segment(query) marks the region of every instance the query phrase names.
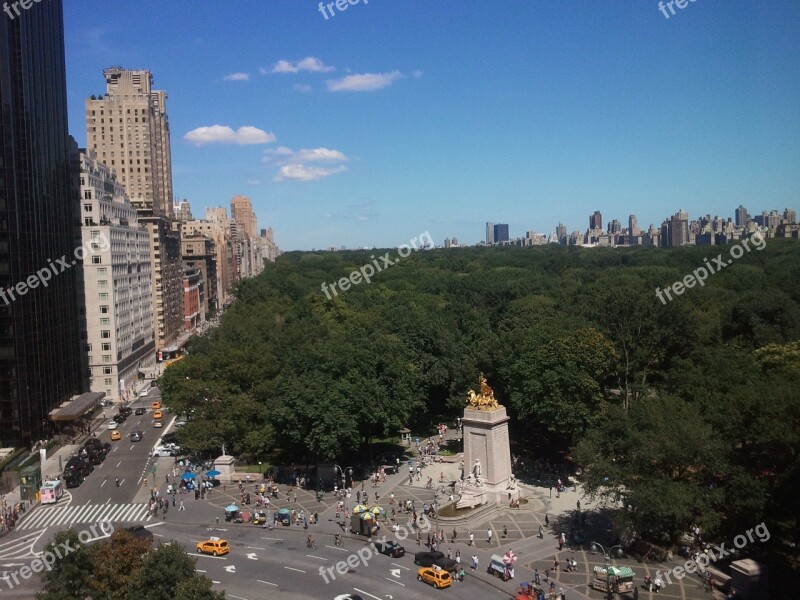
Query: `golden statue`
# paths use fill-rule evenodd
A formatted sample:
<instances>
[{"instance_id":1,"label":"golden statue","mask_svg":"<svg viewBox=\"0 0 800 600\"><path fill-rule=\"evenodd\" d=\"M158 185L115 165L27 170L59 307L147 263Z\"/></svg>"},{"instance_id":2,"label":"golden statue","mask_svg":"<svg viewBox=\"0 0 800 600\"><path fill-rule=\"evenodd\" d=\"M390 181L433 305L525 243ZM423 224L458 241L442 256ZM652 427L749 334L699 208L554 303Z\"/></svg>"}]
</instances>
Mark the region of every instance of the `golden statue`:
<instances>
[{"instance_id":1,"label":"golden statue","mask_svg":"<svg viewBox=\"0 0 800 600\"><path fill-rule=\"evenodd\" d=\"M476 408L480 410L485 409L489 410L501 407L500 406L495 397L492 389L488 384L482 372L479 377L480 389L481 390L479 394L471 389L468 392L468 403L472 408Z\"/></svg>"}]
</instances>

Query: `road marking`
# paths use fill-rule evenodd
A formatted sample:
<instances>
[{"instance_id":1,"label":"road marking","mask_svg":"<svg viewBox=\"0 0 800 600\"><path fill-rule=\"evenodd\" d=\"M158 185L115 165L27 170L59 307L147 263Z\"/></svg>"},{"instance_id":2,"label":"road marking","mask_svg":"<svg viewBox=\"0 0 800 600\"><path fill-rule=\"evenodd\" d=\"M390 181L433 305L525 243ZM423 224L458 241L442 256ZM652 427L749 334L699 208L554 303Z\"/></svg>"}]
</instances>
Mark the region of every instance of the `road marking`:
<instances>
[{"instance_id":1,"label":"road marking","mask_svg":"<svg viewBox=\"0 0 800 600\"><path fill-rule=\"evenodd\" d=\"M357 588L352 588L356 591L360 593L364 594L373 598L376 600L382 600L382 599L367 592Z\"/></svg>"},{"instance_id":2,"label":"road marking","mask_svg":"<svg viewBox=\"0 0 800 600\"><path fill-rule=\"evenodd\" d=\"M256 554L254 553L249 553L245 556L249 559L254 560L258 560L258 558Z\"/></svg>"},{"instance_id":3,"label":"road marking","mask_svg":"<svg viewBox=\"0 0 800 600\"><path fill-rule=\"evenodd\" d=\"M214 584L218 584L222 583L220 581L212 580L212 583Z\"/></svg>"},{"instance_id":4,"label":"road marking","mask_svg":"<svg viewBox=\"0 0 800 600\"><path fill-rule=\"evenodd\" d=\"M104 479L100 486L101 488L106 484L107 480Z\"/></svg>"},{"instance_id":5,"label":"road marking","mask_svg":"<svg viewBox=\"0 0 800 600\"><path fill-rule=\"evenodd\" d=\"M195 570L197 572L204 573L208 572L206 570L196 569Z\"/></svg>"},{"instance_id":6,"label":"road marking","mask_svg":"<svg viewBox=\"0 0 800 600\"><path fill-rule=\"evenodd\" d=\"M120 467L122 461L120 460L116 466L115 468L119 468L119 465Z\"/></svg>"},{"instance_id":7,"label":"road marking","mask_svg":"<svg viewBox=\"0 0 800 600\"><path fill-rule=\"evenodd\" d=\"M307 572L303 570L290 567L284 566L285 569L292 570L298 572L305 573Z\"/></svg>"},{"instance_id":8,"label":"road marking","mask_svg":"<svg viewBox=\"0 0 800 600\"><path fill-rule=\"evenodd\" d=\"M326 558L313 555L305 555L308 557L315 558L320 560L327 561L328 559Z\"/></svg>"},{"instance_id":9,"label":"road marking","mask_svg":"<svg viewBox=\"0 0 800 600\"><path fill-rule=\"evenodd\" d=\"M405 584L399 582L389 578L384 577L385 580L390 581L397 584L403 586L401 587L406 587ZM399 575L398 576L399 578Z\"/></svg>"},{"instance_id":10,"label":"road marking","mask_svg":"<svg viewBox=\"0 0 800 600\"><path fill-rule=\"evenodd\" d=\"M236 568L235 565L230 565L225 567L224 566L225 571L229 573L235 573Z\"/></svg>"},{"instance_id":11,"label":"road marking","mask_svg":"<svg viewBox=\"0 0 800 600\"><path fill-rule=\"evenodd\" d=\"M246 546L247 549L251 549L266 550L266 548L258 547Z\"/></svg>"},{"instance_id":12,"label":"road marking","mask_svg":"<svg viewBox=\"0 0 800 600\"><path fill-rule=\"evenodd\" d=\"M345 551L347 551L347 549L340 547L335 547L337 546L332 547L332 546L327 545L324 547L336 550Z\"/></svg>"},{"instance_id":13,"label":"road marking","mask_svg":"<svg viewBox=\"0 0 800 600\"><path fill-rule=\"evenodd\" d=\"M256 580L259 582L276 587L278 587L278 584L273 583L262 580Z\"/></svg>"},{"instance_id":14,"label":"road marking","mask_svg":"<svg viewBox=\"0 0 800 600\"><path fill-rule=\"evenodd\" d=\"M227 560L227 558L225 557L216 557L209 555L204 554L187 552L188 555L194 556L203 557L211 559L223 560Z\"/></svg>"},{"instance_id":15,"label":"road marking","mask_svg":"<svg viewBox=\"0 0 800 600\"><path fill-rule=\"evenodd\" d=\"M396 578L400 578L401 574L401 573L400 569L391 569L390 572L391 575Z\"/></svg>"},{"instance_id":16,"label":"road marking","mask_svg":"<svg viewBox=\"0 0 800 600\"><path fill-rule=\"evenodd\" d=\"M399 564L395 563L392 562L391 564L395 566L408 571L409 570L410 570L409 568Z\"/></svg>"},{"instance_id":17,"label":"road marking","mask_svg":"<svg viewBox=\"0 0 800 600\"><path fill-rule=\"evenodd\" d=\"M283 539L281 538L262 537L261 537L261 539L264 539L278 541L283 541Z\"/></svg>"},{"instance_id":18,"label":"road marking","mask_svg":"<svg viewBox=\"0 0 800 600\"><path fill-rule=\"evenodd\" d=\"M234 598L238 600L248 600L245 598L229 594L227 596L230 598Z\"/></svg>"}]
</instances>

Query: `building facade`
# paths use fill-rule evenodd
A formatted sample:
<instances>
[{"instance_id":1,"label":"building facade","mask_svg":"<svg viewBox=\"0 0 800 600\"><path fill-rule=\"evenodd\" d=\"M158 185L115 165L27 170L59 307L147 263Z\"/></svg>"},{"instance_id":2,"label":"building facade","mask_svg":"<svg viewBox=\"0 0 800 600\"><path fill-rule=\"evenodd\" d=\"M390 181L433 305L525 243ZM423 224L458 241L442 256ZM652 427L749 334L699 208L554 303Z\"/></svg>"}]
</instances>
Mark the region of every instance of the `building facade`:
<instances>
[{"instance_id":1,"label":"building facade","mask_svg":"<svg viewBox=\"0 0 800 600\"><path fill-rule=\"evenodd\" d=\"M83 315L81 337L84 343L85 366L88 371L91 392L104 392L111 400L126 400L142 369L152 367L155 361L150 244L149 232L138 223L137 211L130 202L124 189L113 173L97 159L94 150L83 150L80 154L80 205L82 246L92 249L91 257L84 260L81 271L83 292Z\"/></svg>"},{"instance_id":2,"label":"building facade","mask_svg":"<svg viewBox=\"0 0 800 600\"><path fill-rule=\"evenodd\" d=\"M86 124L88 146L97 153L97 159L116 172L139 216L139 221L147 228L151 240L152 260L152 291L155 337L157 350L169 346L183 330L182 289L182 270L179 232L172 229L170 221L173 212L170 133L166 109L167 93L152 89L153 79L150 71L114 67L105 70L106 95L86 99Z\"/></svg>"},{"instance_id":3,"label":"building facade","mask_svg":"<svg viewBox=\"0 0 800 600\"><path fill-rule=\"evenodd\" d=\"M0 18L0 290L0 446L28 446L53 433L47 416L52 409L81 391L78 293L76 269L69 268L52 276L45 287L33 275L39 272L42 281L50 264L60 256L70 262L74 258L77 217L72 195L75 185L70 166L62 0L51 0L31 6L20 18Z\"/></svg>"}]
</instances>

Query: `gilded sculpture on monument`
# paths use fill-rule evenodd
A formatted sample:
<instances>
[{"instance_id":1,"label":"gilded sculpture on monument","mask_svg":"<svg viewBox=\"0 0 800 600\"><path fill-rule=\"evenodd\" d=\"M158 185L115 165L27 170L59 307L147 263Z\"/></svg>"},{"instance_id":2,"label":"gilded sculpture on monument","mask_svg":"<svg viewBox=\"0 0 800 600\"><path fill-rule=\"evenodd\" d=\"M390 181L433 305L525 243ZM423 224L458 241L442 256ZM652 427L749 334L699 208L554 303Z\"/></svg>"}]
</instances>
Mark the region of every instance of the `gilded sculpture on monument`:
<instances>
[{"instance_id":1,"label":"gilded sculpture on monument","mask_svg":"<svg viewBox=\"0 0 800 600\"><path fill-rule=\"evenodd\" d=\"M468 403L470 407L482 410L484 409L489 410L499 408L500 406L495 397L492 389L488 384L482 372L479 379L480 387L480 393L476 393L474 390L470 389L468 393Z\"/></svg>"}]
</instances>

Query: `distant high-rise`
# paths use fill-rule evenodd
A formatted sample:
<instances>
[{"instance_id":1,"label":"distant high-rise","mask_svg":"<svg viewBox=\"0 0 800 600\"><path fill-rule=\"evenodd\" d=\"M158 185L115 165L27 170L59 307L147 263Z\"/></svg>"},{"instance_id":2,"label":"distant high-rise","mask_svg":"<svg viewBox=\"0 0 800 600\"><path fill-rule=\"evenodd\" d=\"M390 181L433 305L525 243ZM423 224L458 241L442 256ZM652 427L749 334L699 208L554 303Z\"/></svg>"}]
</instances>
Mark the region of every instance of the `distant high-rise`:
<instances>
[{"instance_id":1,"label":"distant high-rise","mask_svg":"<svg viewBox=\"0 0 800 600\"><path fill-rule=\"evenodd\" d=\"M741 205L735 210L735 223L736 227L746 227L748 219L747 209Z\"/></svg>"},{"instance_id":2,"label":"distant high-rise","mask_svg":"<svg viewBox=\"0 0 800 600\"><path fill-rule=\"evenodd\" d=\"M495 224L493 230L494 228L494 242L496 243L509 242L509 228L508 224Z\"/></svg>"},{"instance_id":3,"label":"distant high-rise","mask_svg":"<svg viewBox=\"0 0 800 600\"><path fill-rule=\"evenodd\" d=\"M688 212L681 210L662 224L660 242L662 246L681 246L689 243L689 231Z\"/></svg>"},{"instance_id":4,"label":"distant high-rise","mask_svg":"<svg viewBox=\"0 0 800 600\"><path fill-rule=\"evenodd\" d=\"M251 238L257 237L257 221L255 213L253 212L252 205L248 197L237 195L231 201L231 218L239 225L239 229Z\"/></svg>"},{"instance_id":5,"label":"distant high-rise","mask_svg":"<svg viewBox=\"0 0 800 600\"><path fill-rule=\"evenodd\" d=\"M76 269L68 266L75 257L78 215L73 193L78 181L71 172L68 124L62 0L50 0L29 5L19 18L0 17L0 212L0 385L0 445L6 447L27 447L52 435L48 415L51 410L82 391L81 384L78 295ZM55 276L56 260L61 257L66 263ZM46 274L50 280L41 286Z\"/></svg>"},{"instance_id":6,"label":"distant high-rise","mask_svg":"<svg viewBox=\"0 0 800 600\"><path fill-rule=\"evenodd\" d=\"M796 212L792 209L786 208L783 214L783 219L785 223L790 224L796 224Z\"/></svg>"},{"instance_id":7,"label":"distant high-rise","mask_svg":"<svg viewBox=\"0 0 800 600\"><path fill-rule=\"evenodd\" d=\"M180 232L173 229L169 220L173 211L170 134L166 108L167 93L152 89L153 77L149 70L130 70L119 67L105 69L106 93L103 97L92 97L86 100L87 145L96 152L97 159L116 172L138 214L139 222L145 225L150 235L153 261L152 276L152 291L156 347L161 350L174 342L183 329L183 300Z\"/></svg>"},{"instance_id":8,"label":"distant high-rise","mask_svg":"<svg viewBox=\"0 0 800 600\"><path fill-rule=\"evenodd\" d=\"M189 201L185 199L176 205L174 210L176 219L181 222L193 220Z\"/></svg>"},{"instance_id":9,"label":"distant high-rise","mask_svg":"<svg viewBox=\"0 0 800 600\"><path fill-rule=\"evenodd\" d=\"M486 226L486 245L490 245L494 244L495 240L495 224L487 221Z\"/></svg>"},{"instance_id":10,"label":"distant high-rise","mask_svg":"<svg viewBox=\"0 0 800 600\"><path fill-rule=\"evenodd\" d=\"M566 245L568 240L567 235L567 228L564 224L559 222L558 226L556 228L556 234L559 244Z\"/></svg>"},{"instance_id":11,"label":"distant high-rise","mask_svg":"<svg viewBox=\"0 0 800 600\"><path fill-rule=\"evenodd\" d=\"M638 225L638 221L636 215L632 214L629 217L628 230L630 236L636 236L640 235L641 231Z\"/></svg>"},{"instance_id":12,"label":"distant high-rise","mask_svg":"<svg viewBox=\"0 0 800 600\"><path fill-rule=\"evenodd\" d=\"M590 217L590 222L589 229L594 230L602 230L602 216L600 211L595 211Z\"/></svg>"},{"instance_id":13,"label":"distant high-rise","mask_svg":"<svg viewBox=\"0 0 800 600\"><path fill-rule=\"evenodd\" d=\"M616 234L620 233L622 229L620 221L616 219L614 219L609 222L608 227L608 234Z\"/></svg>"}]
</instances>

